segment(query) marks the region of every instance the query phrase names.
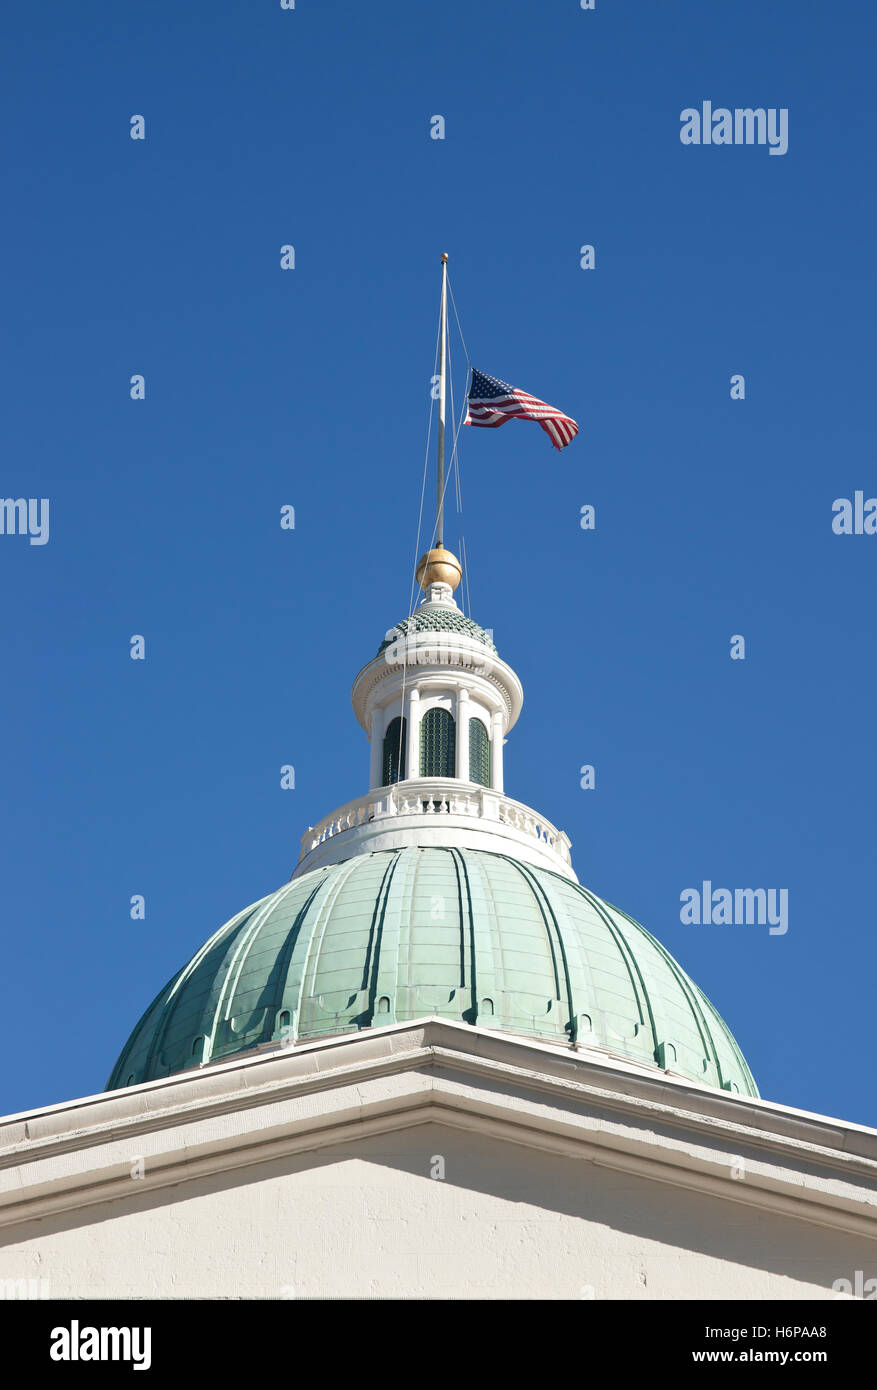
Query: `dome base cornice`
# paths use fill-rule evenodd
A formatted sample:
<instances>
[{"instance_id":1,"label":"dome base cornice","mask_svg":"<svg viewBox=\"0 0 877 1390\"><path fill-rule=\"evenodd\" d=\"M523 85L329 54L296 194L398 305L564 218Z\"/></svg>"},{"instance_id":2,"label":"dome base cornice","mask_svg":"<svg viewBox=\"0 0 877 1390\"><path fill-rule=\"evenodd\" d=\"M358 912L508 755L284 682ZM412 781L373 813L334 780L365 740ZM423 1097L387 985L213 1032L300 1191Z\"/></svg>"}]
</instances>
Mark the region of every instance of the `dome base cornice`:
<instances>
[{"instance_id":1,"label":"dome base cornice","mask_svg":"<svg viewBox=\"0 0 877 1390\"><path fill-rule=\"evenodd\" d=\"M292 877L366 853L417 846L455 847L510 854L521 861L552 870L577 883L571 860L569 838L529 806L488 788L451 778L410 779L375 790L334 810L303 835L299 860Z\"/></svg>"}]
</instances>

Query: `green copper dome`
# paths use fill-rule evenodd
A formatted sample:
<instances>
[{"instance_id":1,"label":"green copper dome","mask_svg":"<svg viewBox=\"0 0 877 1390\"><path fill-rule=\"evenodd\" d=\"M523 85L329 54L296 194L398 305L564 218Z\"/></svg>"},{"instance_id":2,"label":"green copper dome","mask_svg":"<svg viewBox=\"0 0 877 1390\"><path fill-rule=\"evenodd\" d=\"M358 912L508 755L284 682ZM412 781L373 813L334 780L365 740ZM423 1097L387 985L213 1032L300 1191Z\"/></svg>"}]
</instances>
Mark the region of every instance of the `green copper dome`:
<instances>
[{"instance_id":1,"label":"green copper dome","mask_svg":"<svg viewBox=\"0 0 877 1390\"><path fill-rule=\"evenodd\" d=\"M573 1042L706 1084L752 1096L759 1094L742 1054L717 1011L656 939L628 916L562 876L497 853L471 849L412 847L362 854L303 875L238 914L207 941L150 1005L124 1047L107 1086L112 1089L161 1077L267 1045L314 1039L431 1015L563 1045Z\"/></svg>"},{"instance_id":2,"label":"green copper dome","mask_svg":"<svg viewBox=\"0 0 877 1390\"><path fill-rule=\"evenodd\" d=\"M403 637L421 632L429 632L462 634L473 638L495 652L496 648L489 634L473 620L467 617L456 608L445 608L425 605L415 611L411 617L404 619L390 631L378 649L378 655Z\"/></svg>"}]
</instances>

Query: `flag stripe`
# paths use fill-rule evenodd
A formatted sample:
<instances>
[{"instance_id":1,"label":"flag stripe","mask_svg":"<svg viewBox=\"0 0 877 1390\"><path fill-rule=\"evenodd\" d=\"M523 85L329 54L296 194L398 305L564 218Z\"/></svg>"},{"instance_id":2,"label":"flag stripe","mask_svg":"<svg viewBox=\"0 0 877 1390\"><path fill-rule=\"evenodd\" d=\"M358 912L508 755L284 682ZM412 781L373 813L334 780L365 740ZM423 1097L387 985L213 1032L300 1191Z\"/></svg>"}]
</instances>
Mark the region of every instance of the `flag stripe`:
<instances>
[{"instance_id":1,"label":"flag stripe","mask_svg":"<svg viewBox=\"0 0 877 1390\"><path fill-rule=\"evenodd\" d=\"M507 383L473 370L465 424L487 428L496 428L513 418L536 421L559 450L568 445L578 432L578 425L572 418L536 397L512 387Z\"/></svg>"}]
</instances>

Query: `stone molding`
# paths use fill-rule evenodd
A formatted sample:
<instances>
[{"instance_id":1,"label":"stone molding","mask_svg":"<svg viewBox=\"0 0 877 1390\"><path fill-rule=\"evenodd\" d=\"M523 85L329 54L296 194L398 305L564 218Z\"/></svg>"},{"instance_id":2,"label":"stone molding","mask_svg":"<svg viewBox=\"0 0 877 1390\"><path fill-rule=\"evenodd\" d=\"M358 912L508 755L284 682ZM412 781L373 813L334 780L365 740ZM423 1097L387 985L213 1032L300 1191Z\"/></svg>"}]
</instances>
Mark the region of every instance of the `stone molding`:
<instances>
[{"instance_id":1,"label":"stone molding","mask_svg":"<svg viewBox=\"0 0 877 1390\"><path fill-rule=\"evenodd\" d=\"M129 1088L0 1119L0 1225L7 1226L131 1194L131 1162L139 1156L146 1166L137 1190L157 1189L199 1177L431 1121L613 1168L851 1233L877 1238L877 1130L719 1091L582 1050L572 1051L435 1018L257 1054ZM732 1179L732 1164L744 1159L746 1180Z\"/></svg>"},{"instance_id":2,"label":"stone molding","mask_svg":"<svg viewBox=\"0 0 877 1390\"><path fill-rule=\"evenodd\" d=\"M453 778L416 778L377 788L331 812L302 834L299 858L292 877L366 853L412 846L443 846L480 849L495 853L507 853L527 863L549 869L577 883L572 865L570 838L533 809L499 791Z\"/></svg>"}]
</instances>

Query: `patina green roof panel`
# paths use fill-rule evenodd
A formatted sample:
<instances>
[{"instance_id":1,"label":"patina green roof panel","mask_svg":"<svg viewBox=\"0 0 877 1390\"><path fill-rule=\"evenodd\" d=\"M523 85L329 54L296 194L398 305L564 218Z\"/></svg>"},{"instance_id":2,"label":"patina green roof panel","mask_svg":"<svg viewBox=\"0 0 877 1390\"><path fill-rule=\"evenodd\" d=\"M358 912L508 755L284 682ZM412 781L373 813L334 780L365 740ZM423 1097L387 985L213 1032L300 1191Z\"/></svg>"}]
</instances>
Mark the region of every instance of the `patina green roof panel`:
<instances>
[{"instance_id":1,"label":"patina green roof panel","mask_svg":"<svg viewBox=\"0 0 877 1390\"><path fill-rule=\"evenodd\" d=\"M424 606L415 611L413 615L400 621L387 635L378 650L378 655L403 637L424 632L431 632L464 635L475 639L495 652L496 648L488 632L478 624L455 608L448 608Z\"/></svg>"},{"instance_id":2,"label":"patina green roof panel","mask_svg":"<svg viewBox=\"0 0 877 1390\"><path fill-rule=\"evenodd\" d=\"M754 1080L729 1030L711 1004L658 941L632 919L572 881L500 854L468 849L413 847L366 854L305 874L231 919L160 992L133 1032L111 1075L109 1089L170 1074L287 1038L302 1041L432 1014L559 1043L579 1042L645 1065L658 1066L707 1084L757 1096Z\"/></svg>"}]
</instances>

